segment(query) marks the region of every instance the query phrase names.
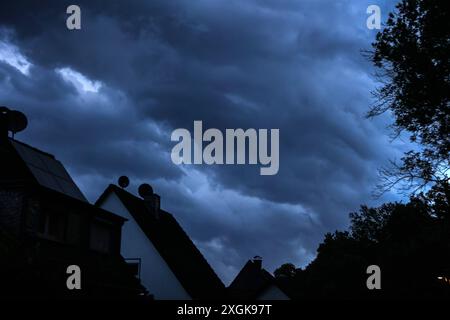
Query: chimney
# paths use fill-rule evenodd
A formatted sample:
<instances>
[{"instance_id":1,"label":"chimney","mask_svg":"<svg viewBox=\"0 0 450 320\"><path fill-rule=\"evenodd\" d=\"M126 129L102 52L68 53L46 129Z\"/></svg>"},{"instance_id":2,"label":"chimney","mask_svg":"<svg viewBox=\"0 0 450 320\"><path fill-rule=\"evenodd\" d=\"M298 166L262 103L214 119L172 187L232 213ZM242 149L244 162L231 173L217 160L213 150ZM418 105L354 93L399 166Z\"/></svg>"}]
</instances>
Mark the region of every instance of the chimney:
<instances>
[{"instance_id":1,"label":"chimney","mask_svg":"<svg viewBox=\"0 0 450 320\"><path fill-rule=\"evenodd\" d=\"M252 261L255 267L259 270L263 269L262 268L262 257L260 256L254 256Z\"/></svg>"},{"instance_id":2,"label":"chimney","mask_svg":"<svg viewBox=\"0 0 450 320\"><path fill-rule=\"evenodd\" d=\"M154 193L152 187L148 184L143 184L139 186L138 190L139 194L142 198L146 206L155 218L159 218L160 210L160 197L159 195Z\"/></svg>"},{"instance_id":3,"label":"chimney","mask_svg":"<svg viewBox=\"0 0 450 320\"><path fill-rule=\"evenodd\" d=\"M158 194L154 194L153 197L154 197L153 200L154 209L158 211L160 210L160 196Z\"/></svg>"}]
</instances>

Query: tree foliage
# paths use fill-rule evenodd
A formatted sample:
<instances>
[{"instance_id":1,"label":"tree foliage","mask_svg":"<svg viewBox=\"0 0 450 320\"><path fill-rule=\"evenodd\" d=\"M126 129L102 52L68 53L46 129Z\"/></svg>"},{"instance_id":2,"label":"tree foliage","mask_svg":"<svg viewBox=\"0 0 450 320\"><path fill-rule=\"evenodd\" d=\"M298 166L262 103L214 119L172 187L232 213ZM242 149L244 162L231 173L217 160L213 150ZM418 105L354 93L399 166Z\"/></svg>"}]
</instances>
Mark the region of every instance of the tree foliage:
<instances>
[{"instance_id":1,"label":"tree foliage","mask_svg":"<svg viewBox=\"0 0 450 320\"><path fill-rule=\"evenodd\" d=\"M377 100L368 114L369 118L388 111L394 116L393 127L397 135L406 130L412 142L418 143L418 149L406 153L399 164L395 163L382 173L385 179L380 187L386 190L401 182L406 182L406 186L417 191L429 183L448 183L450 168L450 104L449 100L450 90L450 29L448 25L450 17L447 0L404 0L398 4L394 13L390 13L385 26L377 35L370 58L378 70L377 76L382 85L374 92Z\"/></svg>"},{"instance_id":2,"label":"tree foliage","mask_svg":"<svg viewBox=\"0 0 450 320\"><path fill-rule=\"evenodd\" d=\"M317 250L317 258L303 270L289 267L296 272L288 286L294 297L299 299L320 298L413 298L450 297L450 285L437 278L441 276L450 278L450 224L448 220L439 218L450 209L449 205L436 207L423 197L414 197L407 204L389 203L376 208L362 206L360 210L350 215L351 221L350 231L344 232L339 231L327 234ZM374 264L381 268L382 290L368 290L366 286L366 268ZM277 276L283 273L275 272Z\"/></svg>"}]
</instances>

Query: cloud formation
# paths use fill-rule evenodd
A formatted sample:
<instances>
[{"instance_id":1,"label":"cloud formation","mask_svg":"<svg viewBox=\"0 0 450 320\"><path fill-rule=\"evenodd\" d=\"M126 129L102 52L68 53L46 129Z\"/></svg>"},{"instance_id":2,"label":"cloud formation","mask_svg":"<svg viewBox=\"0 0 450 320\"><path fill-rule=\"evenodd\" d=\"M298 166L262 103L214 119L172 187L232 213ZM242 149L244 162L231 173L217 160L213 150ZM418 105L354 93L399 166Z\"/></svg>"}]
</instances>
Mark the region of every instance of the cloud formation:
<instances>
[{"instance_id":1,"label":"cloud formation","mask_svg":"<svg viewBox=\"0 0 450 320\"><path fill-rule=\"evenodd\" d=\"M67 1L54 1L44 6L35 1L15 1L0 6L0 103L24 111L29 117L30 127L17 138L53 153L67 165L84 192L92 201L122 173L130 176L133 190L142 182L150 182L162 197L162 206L172 212L195 241L222 278L228 283L248 259L255 255L262 255L270 272L282 263L290 261L304 266L314 257L315 251L325 232L346 227L348 212L356 210L361 203L372 203L370 195L376 182L377 169L390 158L397 157L404 148L402 141L390 144L385 127L389 120L383 117L372 122L364 118L371 100L370 91L376 86L371 77L372 67L359 52L368 48L376 33L365 28L367 1L258 0L178 1L131 1L123 2L77 1L82 11L82 30L68 31L65 24ZM170 133L176 128L192 128L194 120L202 120L205 128L280 128L280 170L276 176L261 176L257 166L175 166L170 159L171 148ZM382 2L382 13L392 8L392 2Z\"/></svg>"}]
</instances>

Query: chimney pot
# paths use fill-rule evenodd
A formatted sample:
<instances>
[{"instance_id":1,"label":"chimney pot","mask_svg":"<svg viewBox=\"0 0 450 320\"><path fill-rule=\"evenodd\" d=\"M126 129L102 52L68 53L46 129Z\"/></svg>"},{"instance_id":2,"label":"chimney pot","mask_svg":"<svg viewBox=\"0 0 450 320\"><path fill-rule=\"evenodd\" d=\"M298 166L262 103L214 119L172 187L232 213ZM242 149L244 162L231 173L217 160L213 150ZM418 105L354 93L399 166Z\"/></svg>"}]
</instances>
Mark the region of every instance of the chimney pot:
<instances>
[{"instance_id":1,"label":"chimney pot","mask_svg":"<svg viewBox=\"0 0 450 320\"><path fill-rule=\"evenodd\" d=\"M262 269L262 257L260 256L254 256L253 260L252 261L253 263L259 270Z\"/></svg>"}]
</instances>

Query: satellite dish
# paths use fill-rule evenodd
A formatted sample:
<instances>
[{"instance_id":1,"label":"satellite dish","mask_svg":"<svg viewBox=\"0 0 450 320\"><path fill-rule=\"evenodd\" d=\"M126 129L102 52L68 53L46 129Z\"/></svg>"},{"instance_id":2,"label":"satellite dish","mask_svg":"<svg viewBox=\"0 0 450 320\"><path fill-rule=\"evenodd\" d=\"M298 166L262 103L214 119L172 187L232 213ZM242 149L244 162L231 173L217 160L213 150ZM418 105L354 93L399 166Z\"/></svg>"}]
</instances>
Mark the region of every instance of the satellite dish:
<instances>
[{"instance_id":1,"label":"satellite dish","mask_svg":"<svg viewBox=\"0 0 450 320\"><path fill-rule=\"evenodd\" d=\"M118 183L121 188L127 188L129 186L129 182L130 182L128 177L126 176L121 176L120 178L119 176Z\"/></svg>"},{"instance_id":2,"label":"satellite dish","mask_svg":"<svg viewBox=\"0 0 450 320\"><path fill-rule=\"evenodd\" d=\"M148 184L144 183L145 184L141 184L138 189L138 192L141 197L145 199L153 195L153 191L152 187Z\"/></svg>"},{"instance_id":3,"label":"satellite dish","mask_svg":"<svg viewBox=\"0 0 450 320\"><path fill-rule=\"evenodd\" d=\"M4 106L0 106L0 114L7 114L10 110L8 107Z\"/></svg>"},{"instance_id":4,"label":"satellite dish","mask_svg":"<svg viewBox=\"0 0 450 320\"><path fill-rule=\"evenodd\" d=\"M14 134L18 132L22 131L27 128L28 122L28 121L25 115L21 112L13 110L8 112L8 130L12 132Z\"/></svg>"}]
</instances>

